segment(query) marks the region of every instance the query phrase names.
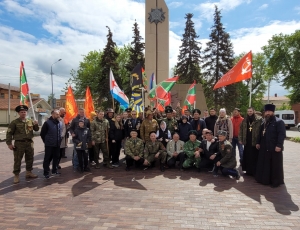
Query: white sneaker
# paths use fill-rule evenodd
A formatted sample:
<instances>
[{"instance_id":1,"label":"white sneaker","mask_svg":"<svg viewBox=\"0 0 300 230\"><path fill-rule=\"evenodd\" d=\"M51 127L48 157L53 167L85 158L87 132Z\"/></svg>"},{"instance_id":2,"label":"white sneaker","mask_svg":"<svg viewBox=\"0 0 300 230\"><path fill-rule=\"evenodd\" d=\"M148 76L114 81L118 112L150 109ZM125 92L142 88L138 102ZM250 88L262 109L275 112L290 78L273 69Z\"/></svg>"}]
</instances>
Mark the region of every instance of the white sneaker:
<instances>
[{"instance_id":1,"label":"white sneaker","mask_svg":"<svg viewBox=\"0 0 300 230\"><path fill-rule=\"evenodd\" d=\"M96 165L96 164L93 160L91 163L92 166Z\"/></svg>"},{"instance_id":2,"label":"white sneaker","mask_svg":"<svg viewBox=\"0 0 300 230\"><path fill-rule=\"evenodd\" d=\"M119 167L119 164L112 164L113 167Z\"/></svg>"}]
</instances>

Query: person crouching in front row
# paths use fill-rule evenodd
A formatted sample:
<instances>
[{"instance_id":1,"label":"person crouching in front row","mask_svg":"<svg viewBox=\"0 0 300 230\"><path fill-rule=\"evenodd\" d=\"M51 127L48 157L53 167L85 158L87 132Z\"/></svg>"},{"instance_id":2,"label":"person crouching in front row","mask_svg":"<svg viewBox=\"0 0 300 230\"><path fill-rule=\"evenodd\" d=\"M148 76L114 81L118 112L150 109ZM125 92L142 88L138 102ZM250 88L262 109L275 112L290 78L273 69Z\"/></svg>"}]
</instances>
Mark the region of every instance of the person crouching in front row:
<instances>
[{"instance_id":1,"label":"person crouching in front row","mask_svg":"<svg viewBox=\"0 0 300 230\"><path fill-rule=\"evenodd\" d=\"M233 148L230 142L226 140L227 134L227 132L225 131L220 130L218 133L219 145L219 151L216 156L217 157L221 157L221 159L216 163L214 171L214 176L218 176L218 172L219 168L221 172L225 177L229 175L236 178L236 180L240 180L240 175L239 171L235 169L235 168L237 164L236 159L233 152Z\"/></svg>"},{"instance_id":2,"label":"person crouching in front row","mask_svg":"<svg viewBox=\"0 0 300 230\"><path fill-rule=\"evenodd\" d=\"M90 170L90 168L88 166L88 154L86 151L88 148L87 143L91 141L91 133L89 128L85 127L84 121L83 119L79 119L79 124L78 122L79 127L78 127L74 130L73 141L77 153L79 165L78 167L78 171L81 173L83 173L83 171L89 172Z\"/></svg>"},{"instance_id":3,"label":"person crouching in front row","mask_svg":"<svg viewBox=\"0 0 300 230\"><path fill-rule=\"evenodd\" d=\"M182 169L182 165L185 159L185 156L183 150L184 142L180 140L179 139L179 135L178 133L174 133L173 135L173 139L167 143L167 163L168 167L175 167L177 161L179 161L179 166L180 170Z\"/></svg>"},{"instance_id":4,"label":"person crouching in front row","mask_svg":"<svg viewBox=\"0 0 300 230\"><path fill-rule=\"evenodd\" d=\"M135 163L135 167L139 167L143 165L144 161L143 155L144 153L144 144L142 139L138 138L137 139L138 133L137 129L133 128L132 128L130 132L130 135L131 137L125 141L125 150L126 158L125 156L126 164L126 171L129 171L131 166Z\"/></svg>"},{"instance_id":5,"label":"person crouching in front row","mask_svg":"<svg viewBox=\"0 0 300 230\"><path fill-rule=\"evenodd\" d=\"M144 154L145 162L144 160L144 165L147 166L154 166L154 163L156 159L160 160L160 170L163 172L165 169L164 165L166 161L166 156L167 154L166 149L162 143L157 140L156 139L156 132L153 131L149 133L150 139L150 141L147 141L145 145Z\"/></svg>"}]
</instances>

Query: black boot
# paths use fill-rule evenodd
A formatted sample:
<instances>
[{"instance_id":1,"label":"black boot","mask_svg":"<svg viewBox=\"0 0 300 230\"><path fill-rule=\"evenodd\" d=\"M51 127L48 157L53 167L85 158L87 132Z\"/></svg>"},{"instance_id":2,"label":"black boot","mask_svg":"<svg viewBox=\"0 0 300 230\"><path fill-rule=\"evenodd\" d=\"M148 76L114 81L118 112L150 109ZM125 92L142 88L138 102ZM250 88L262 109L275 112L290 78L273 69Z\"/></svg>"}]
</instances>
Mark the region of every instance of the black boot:
<instances>
[{"instance_id":1,"label":"black boot","mask_svg":"<svg viewBox=\"0 0 300 230\"><path fill-rule=\"evenodd\" d=\"M161 162L160 167L161 172L164 172L165 170L164 164L162 163Z\"/></svg>"}]
</instances>

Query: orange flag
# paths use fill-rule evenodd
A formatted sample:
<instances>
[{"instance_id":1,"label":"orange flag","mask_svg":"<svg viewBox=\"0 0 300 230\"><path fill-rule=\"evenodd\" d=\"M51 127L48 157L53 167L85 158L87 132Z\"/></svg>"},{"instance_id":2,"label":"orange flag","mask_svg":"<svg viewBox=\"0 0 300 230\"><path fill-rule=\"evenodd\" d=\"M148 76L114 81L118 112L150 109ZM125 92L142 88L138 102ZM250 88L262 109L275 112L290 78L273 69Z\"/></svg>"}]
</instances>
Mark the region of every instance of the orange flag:
<instances>
[{"instance_id":1,"label":"orange flag","mask_svg":"<svg viewBox=\"0 0 300 230\"><path fill-rule=\"evenodd\" d=\"M76 117L78 113L78 109L76 104L75 99L71 86L69 86L68 89L68 91L66 95L66 103L65 107L66 113L64 120L66 124L72 120L72 119Z\"/></svg>"},{"instance_id":2,"label":"orange flag","mask_svg":"<svg viewBox=\"0 0 300 230\"><path fill-rule=\"evenodd\" d=\"M242 80L246 80L252 77L252 53L251 51L245 55L233 68L224 75L222 77L216 84L214 87L214 90L221 87L242 81Z\"/></svg>"},{"instance_id":3,"label":"orange flag","mask_svg":"<svg viewBox=\"0 0 300 230\"><path fill-rule=\"evenodd\" d=\"M94 107L94 103L93 102L92 97L89 86L87 86L86 92L85 103L84 107L85 111L85 114L88 119L90 119L91 112L94 112L95 111Z\"/></svg>"}]
</instances>

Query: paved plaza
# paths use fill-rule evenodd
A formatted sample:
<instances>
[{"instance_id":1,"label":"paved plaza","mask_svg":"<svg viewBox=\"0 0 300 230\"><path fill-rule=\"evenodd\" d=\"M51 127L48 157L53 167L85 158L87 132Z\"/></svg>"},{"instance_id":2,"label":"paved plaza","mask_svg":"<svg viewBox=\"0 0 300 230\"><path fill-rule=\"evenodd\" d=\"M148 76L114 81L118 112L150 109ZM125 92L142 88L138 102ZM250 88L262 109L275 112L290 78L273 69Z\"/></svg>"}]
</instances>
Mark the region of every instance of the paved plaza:
<instances>
[{"instance_id":1,"label":"paved plaza","mask_svg":"<svg viewBox=\"0 0 300 230\"><path fill-rule=\"evenodd\" d=\"M91 173L80 174L73 171L71 160L71 144L67 151L67 159L63 159L62 165L62 175L53 177L49 181L43 178L42 162L44 154L42 141L39 137L35 137L35 159L33 172L38 174L39 178L25 181L25 163L22 164L21 182L13 186L13 176L12 171L13 155L4 142L0 143L1 166L0 171L0 229L108 229L249 229L300 229L300 184L299 161L300 145L286 140L284 155L285 185L275 189L255 183L254 178L244 175L239 181L221 176L214 178L211 173L192 170L181 172L177 169L169 169L163 173L157 168L145 170L132 170L126 173L124 165L116 169L92 169Z\"/></svg>"}]
</instances>

